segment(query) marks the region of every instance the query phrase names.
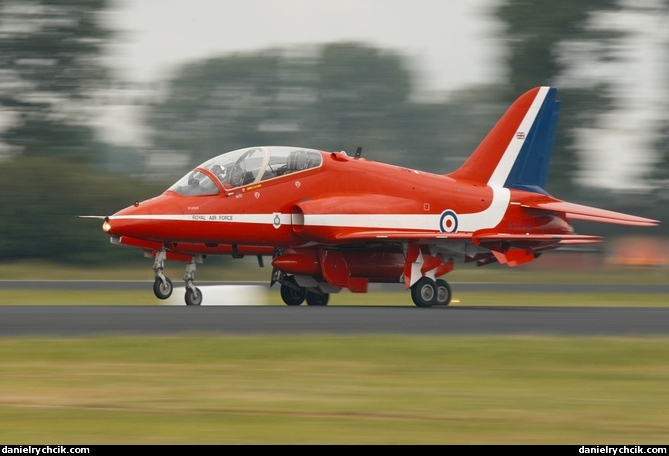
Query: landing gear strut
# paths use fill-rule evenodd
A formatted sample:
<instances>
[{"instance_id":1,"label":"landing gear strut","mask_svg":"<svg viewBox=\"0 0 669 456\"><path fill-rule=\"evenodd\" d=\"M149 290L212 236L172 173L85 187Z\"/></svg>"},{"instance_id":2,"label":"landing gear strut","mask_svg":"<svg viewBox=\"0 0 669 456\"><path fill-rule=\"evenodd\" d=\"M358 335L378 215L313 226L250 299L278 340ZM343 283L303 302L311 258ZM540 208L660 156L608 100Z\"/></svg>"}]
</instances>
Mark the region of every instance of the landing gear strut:
<instances>
[{"instance_id":1,"label":"landing gear strut","mask_svg":"<svg viewBox=\"0 0 669 456\"><path fill-rule=\"evenodd\" d=\"M156 252L153 268L155 272L155 279L153 288L155 296L159 299L163 300L168 298L171 296L173 289L172 281L163 274L166 252L164 249Z\"/></svg>"},{"instance_id":2,"label":"landing gear strut","mask_svg":"<svg viewBox=\"0 0 669 456\"><path fill-rule=\"evenodd\" d=\"M156 252L153 267L155 274L155 279L153 289L155 296L162 300L169 298L173 291L173 285L171 280L163 274L167 254L165 249ZM195 287L194 282L194 278L196 267L196 262L202 262L201 257L195 256L187 263L184 276L185 286L186 284L185 301L187 305L201 305L203 298L202 294L199 288Z\"/></svg>"},{"instance_id":3,"label":"landing gear strut","mask_svg":"<svg viewBox=\"0 0 669 456\"><path fill-rule=\"evenodd\" d=\"M185 301L187 305L201 305L203 298L202 294L199 288L195 287L194 282L194 276L196 268L195 258L193 258L186 266L184 277L186 288L185 297Z\"/></svg>"}]
</instances>

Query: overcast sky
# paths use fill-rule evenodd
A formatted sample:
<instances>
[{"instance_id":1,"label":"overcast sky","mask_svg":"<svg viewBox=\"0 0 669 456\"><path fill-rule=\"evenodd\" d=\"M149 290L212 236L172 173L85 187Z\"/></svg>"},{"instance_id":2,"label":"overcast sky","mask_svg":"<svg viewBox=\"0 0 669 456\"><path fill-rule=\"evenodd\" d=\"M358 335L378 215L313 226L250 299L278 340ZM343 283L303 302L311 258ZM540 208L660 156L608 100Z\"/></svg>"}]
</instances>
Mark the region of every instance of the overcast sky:
<instances>
[{"instance_id":1,"label":"overcast sky","mask_svg":"<svg viewBox=\"0 0 669 456\"><path fill-rule=\"evenodd\" d=\"M346 41L358 41L400 52L408 57L426 89L449 90L460 88L465 85L492 81L500 52L494 41L495 22L489 19L487 12L497 0L446 1L442 0L137 0L117 0L118 5L110 16L110 26L123 33L113 50L114 62L124 80L149 81L163 78L174 65L211 56L306 44Z\"/></svg>"}]
</instances>

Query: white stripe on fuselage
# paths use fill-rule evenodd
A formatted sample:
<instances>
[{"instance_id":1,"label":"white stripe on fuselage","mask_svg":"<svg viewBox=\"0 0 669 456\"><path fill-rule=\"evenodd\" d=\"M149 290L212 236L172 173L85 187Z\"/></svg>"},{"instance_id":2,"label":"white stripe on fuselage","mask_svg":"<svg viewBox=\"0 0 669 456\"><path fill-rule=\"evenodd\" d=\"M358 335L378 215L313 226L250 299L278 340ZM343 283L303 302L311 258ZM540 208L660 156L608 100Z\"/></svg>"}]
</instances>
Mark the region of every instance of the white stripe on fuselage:
<instances>
[{"instance_id":1,"label":"white stripe on fuselage","mask_svg":"<svg viewBox=\"0 0 669 456\"><path fill-rule=\"evenodd\" d=\"M440 230L441 214L318 214L314 215L304 214L304 226L322 226L387 229L420 230ZM510 199L510 191L505 188L493 188L493 199L491 205L483 211L469 214L458 213L458 232L471 232L484 228L490 228L496 226L502 219L507 209Z\"/></svg>"},{"instance_id":2,"label":"white stripe on fuselage","mask_svg":"<svg viewBox=\"0 0 669 456\"><path fill-rule=\"evenodd\" d=\"M439 231L441 214L321 214L313 215L305 214L302 222L306 226L321 226L384 229L419 230ZM268 225L277 225L276 220L277 215L281 225L288 225L292 223L292 214L284 214L268 213L266 214L169 214L125 215L111 216L109 221L120 220L189 222L230 223ZM489 208L481 212L469 214L458 214L459 231L467 232L496 225L502 218L509 202L509 189L494 189L493 202Z\"/></svg>"},{"instance_id":3,"label":"white stripe on fuselage","mask_svg":"<svg viewBox=\"0 0 669 456\"><path fill-rule=\"evenodd\" d=\"M108 217L110 221L117 220L144 220L167 221L185 221L206 222L229 223L238 223L275 224L275 217L279 217L281 224L291 224L291 214L278 214L274 213L266 214L227 214L217 213L215 214L147 214L125 215L116 215Z\"/></svg>"}]
</instances>

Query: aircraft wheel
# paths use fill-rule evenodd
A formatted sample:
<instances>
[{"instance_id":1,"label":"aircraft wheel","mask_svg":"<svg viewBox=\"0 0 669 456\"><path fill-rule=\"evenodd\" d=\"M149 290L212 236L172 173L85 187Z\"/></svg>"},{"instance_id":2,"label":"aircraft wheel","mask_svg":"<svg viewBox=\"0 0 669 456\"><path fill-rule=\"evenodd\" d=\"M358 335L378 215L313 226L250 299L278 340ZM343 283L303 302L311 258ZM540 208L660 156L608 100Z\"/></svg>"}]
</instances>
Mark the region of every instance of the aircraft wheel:
<instances>
[{"instance_id":1,"label":"aircraft wheel","mask_svg":"<svg viewBox=\"0 0 669 456\"><path fill-rule=\"evenodd\" d=\"M427 277L421 277L411 288L411 292L412 298L416 306L421 307L430 307L437 303L437 286L434 280Z\"/></svg>"},{"instance_id":2,"label":"aircraft wheel","mask_svg":"<svg viewBox=\"0 0 669 456\"><path fill-rule=\"evenodd\" d=\"M280 292L282 299L284 303L290 306L298 306L302 304L307 296L307 292L305 288L301 287L296 283L294 278L292 277L286 279L299 289L295 289L287 284L281 284Z\"/></svg>"},{"instance_id":3,"label":"aircraft wheel","mask_svg":"<svg viewBox=\"0 0 669 456\"><path fill-rule=\"evenodd\" d=\"M165 283L160 278L156 278L154 283L153 290L156 297L162 300L169 298L171 295L173 290L173 286L171 280L165 276Z\"/></svg>"},{"instance_id":4,"label":"aircraft wheel","mask_svg":"<svg viewBox=\"0 0 669 456\"><path fill-rule=\"evenodd\" d=\"M450 286L446 281L441 279L437 279L436 282L437 291L436 300L436 305L440 305L447 306L451 301L452 294Z\"/></svg>"},{"instance_id":5,"label":"aircraft wheel","mask_svg":"<svg viewBox=\"0 0 669 456\"><path fill-rule=\"evenodd\" d=\"M329 293L307 293L306 297L307 305L312 306L327 306L329 299Z\"/></svg>"},{"instance_id":6,"label":"aircraft wheel","mask_svg":"<svg viewBox=\"0 0 669 456\"><path fill-rule=\"evenodd\" d=\"M203 296L199 288L195 287L195 293L194 290L190 288L187 288L185 294L185 301L187 305L192 306L198 306L202 304Z\"/></svg>"}]
</instances>

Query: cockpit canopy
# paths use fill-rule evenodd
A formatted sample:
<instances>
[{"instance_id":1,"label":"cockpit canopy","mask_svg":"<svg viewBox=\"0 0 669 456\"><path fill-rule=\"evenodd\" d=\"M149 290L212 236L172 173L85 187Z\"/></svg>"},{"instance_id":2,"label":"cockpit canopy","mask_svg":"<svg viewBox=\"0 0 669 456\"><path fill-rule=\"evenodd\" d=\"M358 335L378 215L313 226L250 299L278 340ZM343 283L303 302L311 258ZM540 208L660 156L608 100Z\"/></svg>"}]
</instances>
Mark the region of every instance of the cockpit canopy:
<instances>
[{"instance_id":1,"label":"cockpit canopy","mask_svg":"<svg viewBox=\"0 0 669 456\"><path fill-rule=\"evenodd\" d=\"M317 151L312 149L279 146L253 147L228 152L213 158L202 164L187 174L168 189L185 196L218 194L221 189L224 191L253 184L263 181L321 166L322 162L322 155Z\"/></svg>"}]
</instances>

